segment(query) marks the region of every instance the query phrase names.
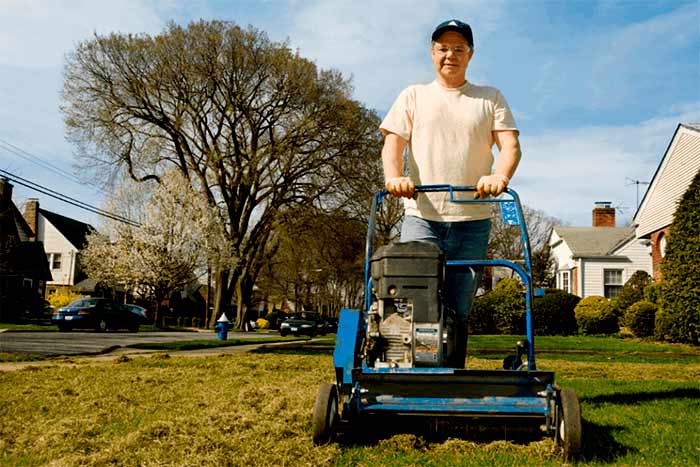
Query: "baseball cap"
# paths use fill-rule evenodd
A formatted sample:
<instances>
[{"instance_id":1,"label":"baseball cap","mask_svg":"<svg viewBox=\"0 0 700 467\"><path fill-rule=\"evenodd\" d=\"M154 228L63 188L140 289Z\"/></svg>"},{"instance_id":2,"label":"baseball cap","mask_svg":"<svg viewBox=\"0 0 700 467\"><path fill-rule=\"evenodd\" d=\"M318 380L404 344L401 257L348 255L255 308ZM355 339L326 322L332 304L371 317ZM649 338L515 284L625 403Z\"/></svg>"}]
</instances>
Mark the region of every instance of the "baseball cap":
<instances>
[{"instance_id":1,"label":"baseball cap","mask_svg":"<svg viewBox=\"0 0 700 467\"><path fill-rule=\"evenodd\" d=\"M473 40L473 36L471 27L467 24L459 20L453 19L442 22L438 25L434 31L432 35L432 40L435 41L442 34L447 31L455 31L461 34L467 41L470 47L474 46Z\"/></svg>"}]
</instances>

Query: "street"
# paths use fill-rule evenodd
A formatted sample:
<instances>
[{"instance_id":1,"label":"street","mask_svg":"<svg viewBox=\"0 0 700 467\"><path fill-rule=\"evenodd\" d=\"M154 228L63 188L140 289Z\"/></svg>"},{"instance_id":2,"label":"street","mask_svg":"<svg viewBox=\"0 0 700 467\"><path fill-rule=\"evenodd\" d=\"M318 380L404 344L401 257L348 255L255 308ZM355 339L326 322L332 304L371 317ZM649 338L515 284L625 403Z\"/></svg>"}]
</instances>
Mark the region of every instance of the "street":
<instances>
[{"instance_id":1,"label":"street","mask_svg":"<svg viewBox=\"0 0 700 467\"><path fill-rule=\"evenodd\" d=\"M116 348L139 343L158 343L197 340L216 339L216 335L213 331L193 332L141 332L137 333L121 332L115 332L99 333L91 331L77 331L73 332L0 332L0 352L9 352L48 355L52 356L65 355L95 354L105 352ZM228 339L243 339L263 336L256 333L243 333L229 332Z\"/></svg>"}]
</instances>

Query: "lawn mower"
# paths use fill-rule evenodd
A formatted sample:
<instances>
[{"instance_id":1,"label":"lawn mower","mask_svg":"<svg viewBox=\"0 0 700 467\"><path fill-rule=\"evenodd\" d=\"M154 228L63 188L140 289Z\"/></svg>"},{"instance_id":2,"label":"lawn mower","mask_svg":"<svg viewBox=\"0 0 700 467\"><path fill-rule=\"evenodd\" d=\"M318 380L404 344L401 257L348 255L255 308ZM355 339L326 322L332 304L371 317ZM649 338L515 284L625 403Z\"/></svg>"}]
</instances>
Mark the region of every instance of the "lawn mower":
<instances>
[{"instance_id":1,"label":"lawn mower","mask_svg":"<svg viewBox=\"0 0 700 467\"><path fill-rule=\"evenodd\" d=\"M438 247L428 242L391 243L373 251L376 214L388 192L384 190L375 194L371 204L366 243L363 308L341 310L333 357L336 381L320 385L313 411L312 426L314 443L321 444L333 441L338 433L347 433L371 420L418 418L434 420L436 424L449 420L450 424L465 422L484 426L493 421L519 426L536 427L537 432L554 438L568 460L581 452L581 420L580 407L575 390L557 387L553 371L537 371L532 313L533 290L530 245L519 197L514 190L508 189L499 198L473 199L474 187L458 187L447 185L416 186L416 192L449 192L449 201L460 203L499 203L504 223L520 227L524 261L522 266L504 259L472 260L446 260ZM454 368L448 365L454 346L454 313L442 299L445 270L451 268L483 268L488 266L510 268L519 276L525 291L526 340L516 342L516 353L505 358L501 369L485 370Z\"/></svg>"}]
</instances>

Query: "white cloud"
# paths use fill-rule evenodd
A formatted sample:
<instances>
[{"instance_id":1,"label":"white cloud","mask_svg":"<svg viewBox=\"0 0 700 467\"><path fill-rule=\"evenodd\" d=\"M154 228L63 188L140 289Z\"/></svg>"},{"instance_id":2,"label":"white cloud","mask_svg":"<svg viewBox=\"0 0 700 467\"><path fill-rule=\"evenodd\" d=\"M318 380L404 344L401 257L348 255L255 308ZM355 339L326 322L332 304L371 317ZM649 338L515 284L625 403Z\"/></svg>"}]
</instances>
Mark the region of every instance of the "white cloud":
<instances>
[{"instance_id":1,"label":"white cloud","mask_svg":"<svg viewBox=\"0 0 700 467\"><path fill-rule=\"evenodd\" d=\"M566 130L548 130L542 134L522 137L523 158L512 186L520 192L524 203L578 226L590 225L591 210L595 201L610 201L627 209L617 217L622 221L629 221L636 210L636 186L629 183L630 179L650 182L678 124L700 121L700 102L695 101L672 109L665 113L636 125L606 126L592 126ZM640 201L646 187L640 186Z\"/></svg>"},{"instance_id":2,"label":"white cloud","mask_svg":"<svg viewBox=\"0 0 700 467\"><path fill-rule=\"evenodd\" d=\"M292 45L299 48L303 56L314 58L321 67L339 69L346 76L352 76L356 91L355 97L372 107L385 110L389 107L402 88L413 83L431 81L434 77L429 55L429 41L433 28L443 20L450 18L477 19L477 23L472 22L476 38L483 40L494 32L502 11L499 3L476 1L466 2L462 1L434 2L393 0L373 3L323 0L312 3L305 3L292 20L294 24L290 33Z\"/></svg>"},{"instance_id":3,"label":"white cloud","mask_svg":"<svg viewBox=\"0 0 700 467\"><path fill-rule=\"evenodd\" d=\"M73 49L78 42L90 38L93 33L106 33L114 31L141 33L153 33L162 29L163 25L153 6L153 2L145 0L124 0L116 2L83 0L1 0L0 5L0 64L24 67L37 67L60 66L66 53Z\"/></svg>"}]
</instances>

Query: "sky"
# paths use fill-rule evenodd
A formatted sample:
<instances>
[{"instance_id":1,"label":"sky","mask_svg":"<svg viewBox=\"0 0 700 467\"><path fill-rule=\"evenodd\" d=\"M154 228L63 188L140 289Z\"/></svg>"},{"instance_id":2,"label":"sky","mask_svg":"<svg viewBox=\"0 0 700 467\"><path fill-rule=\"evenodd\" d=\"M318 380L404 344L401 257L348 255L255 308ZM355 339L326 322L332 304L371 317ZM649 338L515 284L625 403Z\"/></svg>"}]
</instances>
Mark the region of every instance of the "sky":
<instances>
[{"instance_id":1,"label":"sky","mask_svg":"<svg viewBox=\"0 0 700 467\"><path fill-rule=\"evenodd\" d=\"M679 123L700 123L700 1L696 0L482 0L441 1L231 0L0 0L0 169L98 207L102 206L105 193L81 179L74 167L74 149L66 140L60 108L64 59L81 41L112 32L158 35L172 21L183 25L201 19L219 19L264 30L273 41L284 41L321 67L337 69L353 81L353 97L384 116L399 92L409 84L432 82L434 74L429 54L430 35L438 23L455 17L472 25L476 50L466 76L471 83L499 87L513 111L519 128L523 157L511 184L525 204L573 226L589 226L595 201L610 201L617 209L618 227L630 222L647 186L636 182L650 182ZM41 207L97 226L101 222L96 215L16 185L15 203L38 196ZM46 170L46 162L62 171Z\"/></svg>"}]
</instances>

